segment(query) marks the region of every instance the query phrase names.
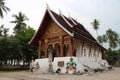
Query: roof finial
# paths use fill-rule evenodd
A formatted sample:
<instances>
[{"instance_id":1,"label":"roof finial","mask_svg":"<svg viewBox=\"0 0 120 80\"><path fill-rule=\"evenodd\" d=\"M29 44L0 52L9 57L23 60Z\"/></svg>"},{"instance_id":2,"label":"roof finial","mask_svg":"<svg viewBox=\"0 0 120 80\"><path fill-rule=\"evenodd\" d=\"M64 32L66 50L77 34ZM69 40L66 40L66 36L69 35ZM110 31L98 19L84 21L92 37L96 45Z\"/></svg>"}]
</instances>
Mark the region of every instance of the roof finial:
<instances>
[{"instance_id":1,"label":"roof finial","mask_svg":"<svg viewBox=\"0 0 120 80\"><path fill-rule=\"evenodd\" d=\"M46 2L47 9L50 9L48 4Z\"/></svg>"},{"instance_id":2,"label":"roof finial","mask_svg":"<svg viewBox=\"0 0 120 80\"><path fill-rule=\"evenodd\" d=\"M70 12L68 12L68 18L70 18Z\"/></svg>"},{"instance_id":3,"label":"roof finial","mask_svg":"<svg viewBox=\"0 0 120 80\"><path fill-rule=\"evenodd\" d=\"M62 13L60 9L59 10L59 15L62 15Z\"/></svg>"},{"instance_id":4,"label":"roof finial","mask_svg":"<svg viewBox=\"0 0 120 80\"><path fill-rule=\"evenodd\" d=\"M76 20L77 23L77 16L75 20Z\"/></svg>"}]
</instances>

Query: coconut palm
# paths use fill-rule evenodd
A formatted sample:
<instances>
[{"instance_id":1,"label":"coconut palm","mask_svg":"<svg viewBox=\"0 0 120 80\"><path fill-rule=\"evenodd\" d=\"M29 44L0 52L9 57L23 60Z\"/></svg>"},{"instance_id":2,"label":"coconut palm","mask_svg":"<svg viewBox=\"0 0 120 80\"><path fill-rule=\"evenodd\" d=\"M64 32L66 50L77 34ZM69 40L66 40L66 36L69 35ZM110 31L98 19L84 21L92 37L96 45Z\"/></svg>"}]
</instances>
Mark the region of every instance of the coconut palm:
<instances>
[{"instance_id":1,"label":"coconut palm","mask_svg":"<svg viewBox=\"0 0 120 80\"><path fill-rule=\"evenodd\" d=\"M3 23L1 26L0 24L0 37L2 37L4 35L2 34L4 25Z\"/></svg>"},{"instance_id":2,"label":"coconut palm","mask_svg":"<svg viewBox=\"0 0 120 80\"><path fill-rule=\"evenodd\" d=\"M107 35L103 35L102 37L103 39L104 44L105 42L105 46L106 48L107 39L108 41Z\"/></svg>"},{"instance_id":3,"label":"coconut palm","mask_svg":"<svg viewBox=\"0 0 120 80\"><path fill-rule=\"evenodd\" d=\"M7 12L11 10L9 8L5 6L5 0L0 0L0 17L3 18L4 17L3 12L7 13Z\"/></svg>"},{"instance_id":4,"label":"coconut palm","mask_svg":"<svg viewBox=\"0 0 120 80\"><path fill-rule=\"evenodd\" d=\"M103 37L102 36L98 36L97 39L100 44L103 45Z\"/></svg>"},{"instance_id":5,"label":"coconut palm","mask_svg":"<svg viewBox=\"0 0 120 80\"><path fill-rule=\"evenodd\" d=\"M98 38L98 31L100 23L99 22L97 19L94 19L92 23L91 23L93 27L96 31L97 36Z\"/></svg>"},{"instance_id":6,"label":"coconut palm","mask_svg":"<svg viewBox=\"0 0 120 80\"><path fill-rule=\"evenodd\" d=\"M4 38L5 37L9 36L8 35L9 28L4 28L3 31Z\"/></svg>"},{"instance_id":7,"label":"coconut palm","mask_svg":"<svg viewBox=\"0 0 120 80\"><path fill-rule=\"evenodd\" d=\"M25 21L29 19L21 12L19 12L18 15L15 14L11 16L15 18L15 20L13 21L11 21L11 23L15 23L16 24L14 28L14 30L19 30L22 26L26 26L26 25Z\"/></svg>"},{"instance_id":8,"label":"coconut palm","mask_svg":"<svg viewBox=\"0 0 120 80\"><path fill-rule=\"evenodd\" d=\"M109 47L112 48L116 48L117 47L118 35L115 31L113 31L110 29L109 28L106 32L108 39L109 43Z\"/></svg>"},{"instance_id":9,"label":"coconut palm","mask_svg":"<svg viewBox=\"0 0 120 80\"><path fill-rule=\"evenodd\" d=\"M10 28L4 28L4 24L3 23L0 27L0 37L4 37L2 36L7 37L9 29Z\"/></svg>"}]
</instances>

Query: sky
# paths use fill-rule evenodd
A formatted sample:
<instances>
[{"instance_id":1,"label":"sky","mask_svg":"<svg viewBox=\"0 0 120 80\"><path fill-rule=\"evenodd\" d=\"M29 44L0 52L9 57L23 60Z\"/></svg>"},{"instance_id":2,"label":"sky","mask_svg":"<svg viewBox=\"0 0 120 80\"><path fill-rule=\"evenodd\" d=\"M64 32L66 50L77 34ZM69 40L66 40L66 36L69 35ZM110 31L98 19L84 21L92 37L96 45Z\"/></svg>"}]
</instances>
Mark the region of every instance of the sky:
<instances>
[{"instance_id":1,"label":"sky","mask_svg":"<svg viewBox=\"0 0 120 80\"><path fill-rule=\"evenodd\" d=\"M59 14L60 9L62 13L63 14L67 17L70 16L77 20L80 23L95 37L96 37L96 32L93 28L91 24L91 22L95 19L99 20L100 25L99 26L98 34L100 35L105 34L106 30L110 29L109 28L116 32L120 34L120 9L119 11L120 5L120 0L6 0L5 3L6 3L5 5L11 9L11 11L4 15L4 19L0 19L0 25L3 24L4 24L5 27L10 28L10 33L12 33L14 28L15 24L9 22L15 20L14 17L11 16L14 14L18 14L18 12L21 12L25 14L29 19L29 21L26 21L27 24L32 27L36 30L38 29L45 12L47 6L45 5L48 4L50 9Z\"/></svg>"}]
</instances>

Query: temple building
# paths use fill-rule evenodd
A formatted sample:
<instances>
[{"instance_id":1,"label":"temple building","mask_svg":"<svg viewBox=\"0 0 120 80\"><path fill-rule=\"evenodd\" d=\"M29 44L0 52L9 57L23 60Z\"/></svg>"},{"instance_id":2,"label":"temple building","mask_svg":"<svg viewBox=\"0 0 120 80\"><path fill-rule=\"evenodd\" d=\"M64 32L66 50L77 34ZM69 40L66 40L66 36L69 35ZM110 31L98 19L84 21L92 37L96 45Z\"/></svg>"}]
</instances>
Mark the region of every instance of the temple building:
<instances>
[{"instance_id":1,"label":"temple building","mask_svg":"<svg viewBox=\"0 0 120 80\"><path fill-rule=\"evenodd\" d=\"M32 46L37 46L38 50L38 59L36 59L36 62L39 62L40 68L45 71L48 70L50 61L52 63L53 69L55 72L59 67L64 74L66 72L67 62L69 62L70 58L72 57L74 62L76 63L76 70L78 71L82 71L84 70L86 66L93 69L96 68L100 68L107 67L108 65L105 59L104 61L104 52L106 49L99 44L94 38L84 27L84 26L71 17L70 16L68 17L64 16L61 12L58 14L51 10L47 7L44 16L40 25L38 29L32 38L29 43Z\"/></svg>"}]
</instances>

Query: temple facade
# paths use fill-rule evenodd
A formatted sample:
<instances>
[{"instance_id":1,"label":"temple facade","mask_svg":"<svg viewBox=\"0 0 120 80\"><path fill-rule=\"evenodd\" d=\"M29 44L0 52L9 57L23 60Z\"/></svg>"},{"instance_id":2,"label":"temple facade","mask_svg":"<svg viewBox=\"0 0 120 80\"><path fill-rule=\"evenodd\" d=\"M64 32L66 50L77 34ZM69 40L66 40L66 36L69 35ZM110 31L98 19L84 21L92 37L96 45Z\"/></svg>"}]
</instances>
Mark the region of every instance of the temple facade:
<instances>
[{"instance_id":1,"label":"temple facade","mask_svg":"<svg viewBox=\"0 0 120 80\"><path fill-rule=\"evenodd\" d=\"M78 65L76 65L76 70L78 71L82 71L85 69L85 65L86 66L90 68L97 68L101 67L102 68L108 65L105 59L104 61L104 52L106 49L99 44L94 38L84 27L84 26L71 17L68 17L68 18L61 13L58 14L48 8L46 8L46 11L43 18L41 23L37 31L32 38L29 43L29 44L33 46L37 46L38 50L38 59L36 59L36 62L39 62L39 64L42 70L46 71L49 67L49 63L51 62L53 66L53 70L56 71L59 67L64 74L66 71L66 64L72 56L74 62Z\"/></svg>"}]
</instances>

